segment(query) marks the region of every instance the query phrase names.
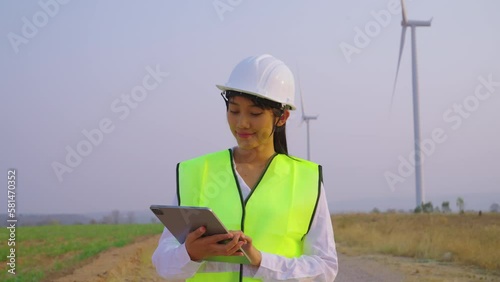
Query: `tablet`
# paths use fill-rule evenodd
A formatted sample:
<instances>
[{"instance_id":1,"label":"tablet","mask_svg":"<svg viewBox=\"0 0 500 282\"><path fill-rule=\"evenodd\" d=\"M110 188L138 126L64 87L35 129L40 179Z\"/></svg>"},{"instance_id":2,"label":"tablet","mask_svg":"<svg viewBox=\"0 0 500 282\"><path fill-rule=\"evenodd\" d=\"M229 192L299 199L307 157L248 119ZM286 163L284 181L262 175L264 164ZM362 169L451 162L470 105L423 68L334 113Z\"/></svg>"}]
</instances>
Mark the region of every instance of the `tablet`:
<instances>
[{"instance_id":1,"label":"tablet","mask_svg":"<svg viewBox=\"0 0 500 282\"><path fill-rule=\"evenodd\" d=\"M191 232L202 226L206 226L205 236L228 233L228 231L212 210L206 207L171 206L165 205L150 205L151 210L163 224L182 245L185 242L187 235ZM210 261L216 261L243 264L250 264L250 261L246 253L240 248L244 255L245 256L217 256L204 259Z\"/></svg>"}]
</instances>

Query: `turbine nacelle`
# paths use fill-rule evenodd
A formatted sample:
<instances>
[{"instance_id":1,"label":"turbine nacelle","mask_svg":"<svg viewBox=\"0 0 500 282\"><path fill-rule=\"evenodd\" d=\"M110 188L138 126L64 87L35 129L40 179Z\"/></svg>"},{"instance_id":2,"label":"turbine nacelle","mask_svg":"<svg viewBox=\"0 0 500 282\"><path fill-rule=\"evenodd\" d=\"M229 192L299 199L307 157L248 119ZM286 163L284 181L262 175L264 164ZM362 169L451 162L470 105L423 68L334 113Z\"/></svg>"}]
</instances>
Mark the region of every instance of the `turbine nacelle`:
<instances>
[{"instance_id":1,"label":"turbine nacelle","mask_svg":"<svg viewBox=\"0 0 500 282\"><path fill-rule=\"evenodd\" d=\"M318 115L313 116L303 115L302 118L302 120L308 122L310 120L316 120L318 117Z\"/></svg>"},{"instance_id":2,"label":"turbine nacelle","mask_svg":"<svg viewBox=\"0 0 500 282\"><path fill-rule=\"evenodd\" d=\"M402 16L402 20L401 24L403 27L414 26L430 26L432 21L432 17L431 19L427 21L415 20L408 20L405 4L404 0L401 0Z\"/></svg>"},{"instance_id":3,"label":"turbine nacelle","mask_svg":"<svg viewBox=\"0 0 500 282\"><path fill-rule=\"evenodd\" d=\"M430 18L432 19L426 21L418 20L409 20L405 22L404 19L401 23L401 24L403 27L424 26L431 26L431 23L433 18Z\"/></svg>"}]
</instances>

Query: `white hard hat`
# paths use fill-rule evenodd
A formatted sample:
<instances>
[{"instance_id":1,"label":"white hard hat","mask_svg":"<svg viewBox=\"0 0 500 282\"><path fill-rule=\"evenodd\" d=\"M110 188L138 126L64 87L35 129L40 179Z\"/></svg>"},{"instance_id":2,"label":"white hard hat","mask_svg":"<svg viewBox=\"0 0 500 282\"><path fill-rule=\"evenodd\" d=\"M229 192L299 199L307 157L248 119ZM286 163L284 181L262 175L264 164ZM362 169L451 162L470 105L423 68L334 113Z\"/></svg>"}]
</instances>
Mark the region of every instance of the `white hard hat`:
<instances>
[{"instance_id":1,"label":"white hard hat","mask_svg":"<svg viewBox=\"0 0 500 282\"><path fill-rule=\"evenodd\" d=\"M225 91L229 90L241 92L277 102L287 106L290 110L295 110L294 102L295 90L294 77L292 72L283 62L268 54L257 56L251 56L241 61L233 70L226 85L215 85L221 90Z\"/></svg>"}]
</instances>

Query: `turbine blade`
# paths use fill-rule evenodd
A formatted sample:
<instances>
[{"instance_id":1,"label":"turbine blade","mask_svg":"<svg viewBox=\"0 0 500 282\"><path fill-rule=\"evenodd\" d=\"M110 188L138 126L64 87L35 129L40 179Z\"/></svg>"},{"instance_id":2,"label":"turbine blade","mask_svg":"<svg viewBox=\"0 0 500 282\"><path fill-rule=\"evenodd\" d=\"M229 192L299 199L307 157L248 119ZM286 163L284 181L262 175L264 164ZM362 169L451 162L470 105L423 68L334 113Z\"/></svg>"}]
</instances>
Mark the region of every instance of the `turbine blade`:
<instances>
[{"instance_id":1,"label":"turbine blade","mask_svg":"<svg viewBox=\"0 0 500 282\"><path fill-rule=\"evenodd\" d=\"M405 26L408 22L407 13L406 14L406 9L405 5L404 0L401 0L402 13L403 21L403 22Z\"/></svg>"},{"instance_id":2,"label":"turbine blade","mask_svg":"<svg viewBox=\"0 0 500 282\"><path fill-rule=\"evenodd\" d=\"M401 60L404 47L406 31L407 26L403 26L402 29L400 47L398 61L396 73L394 82L392 95L391 97L390 110L392 110L393 98L394 98L397 81L400 65Z\"/></svg>"}]
</instances>

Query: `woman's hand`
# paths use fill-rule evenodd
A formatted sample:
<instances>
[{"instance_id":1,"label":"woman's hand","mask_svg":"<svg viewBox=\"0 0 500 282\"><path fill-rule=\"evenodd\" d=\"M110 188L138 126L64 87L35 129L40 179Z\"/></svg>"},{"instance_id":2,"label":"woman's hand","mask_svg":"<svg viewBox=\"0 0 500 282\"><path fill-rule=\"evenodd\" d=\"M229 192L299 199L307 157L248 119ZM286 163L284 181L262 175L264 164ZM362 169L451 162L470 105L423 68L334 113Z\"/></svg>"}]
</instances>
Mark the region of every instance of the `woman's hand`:
<instances>
[{"instance_id":1,"label":"woman's hand","mask_svg":"<svg viewBox=\"0 0 500 282\"><path fill-rule=\"evenodd\" d=\"M253 246L252 242L252 238L244 234L243 232L239 231L232 231L232 233L235 237L237 236L246 244L243 244L242 248L245 252L251 261L251 264L255 266L260 266L262 258L262 255L260 251Z\"/></svg>"},{"instance_id":2,"label":"woman's hand","mask_svg":"<svg viewBox=\"0 0 500 282\"><path fill-rule=\"evenodd\" d=\"M245 241L240 241L242 232L233 232L226 234L220 234L203 237L202 236L206 231L206 227L201 227L188 234L185 243L186 249L192 261L197 261L214 256L241 256L244 254L238 251L245 243ZM229 241L224 244L218 243L229 239Z\"/></svg>"}]
</instances>

